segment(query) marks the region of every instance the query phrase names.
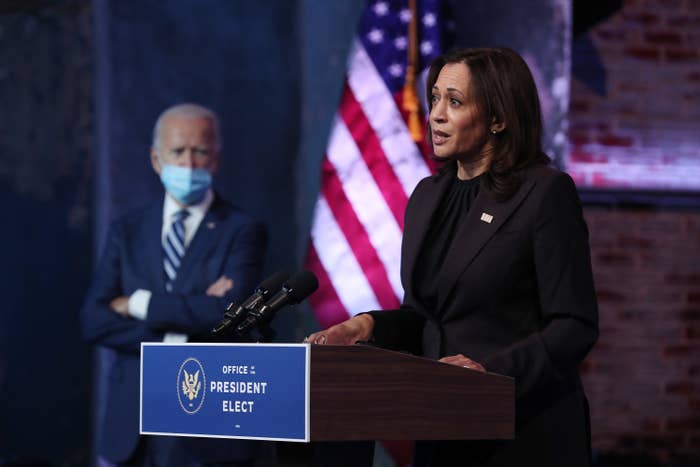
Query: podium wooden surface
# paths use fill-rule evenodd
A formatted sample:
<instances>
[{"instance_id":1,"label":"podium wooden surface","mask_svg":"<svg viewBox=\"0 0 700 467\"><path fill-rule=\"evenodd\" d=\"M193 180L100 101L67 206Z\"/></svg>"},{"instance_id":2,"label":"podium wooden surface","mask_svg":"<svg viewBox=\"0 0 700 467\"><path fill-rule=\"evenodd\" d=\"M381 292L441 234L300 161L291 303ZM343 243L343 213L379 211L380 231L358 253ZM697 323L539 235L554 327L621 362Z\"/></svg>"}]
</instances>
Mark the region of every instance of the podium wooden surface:
<instances>
[{"instance_id":1,"label":"podium wooden surface","mask_svg":"<svg viewBox=\"0 0 700 467\"><path fill-rule=\"evenodd\" d=\"M312 441L399 439L414 440L484 439L509 439L514 437L514 379L504 376L476 371L406 354L363 345L341 346L311 345L310 397L310 436Z\"/></svg>"}]
</instances>

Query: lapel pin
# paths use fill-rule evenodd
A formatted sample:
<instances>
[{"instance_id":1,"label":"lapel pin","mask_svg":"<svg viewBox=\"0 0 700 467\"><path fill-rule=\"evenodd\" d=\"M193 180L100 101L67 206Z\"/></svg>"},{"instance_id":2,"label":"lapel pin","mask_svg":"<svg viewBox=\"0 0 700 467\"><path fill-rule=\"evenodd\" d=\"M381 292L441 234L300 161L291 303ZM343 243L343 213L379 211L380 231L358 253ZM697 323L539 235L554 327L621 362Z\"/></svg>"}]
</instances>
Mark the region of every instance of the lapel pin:
<instances>
[{"instance_id":1,"label":"lapel pin","mask_svg":"<svg viewBox=\"0 0 700 467\"><path fill-rule=\"evenodd\" d=\"M207 228L210 229L214 229L216 225L215 222L208 222L207 224Z\"/></svg>"},{"instance_id":2,"label":"lapel pin","mask_svg":"<svg viewBox=\"0 0 700 467\"><path fill-rule=\"evenodd\" d=\"M480 220L482 221L490 224L492 222L493 218L493 216L484 212L482 212Z\"/></svg>"}]
</instances>

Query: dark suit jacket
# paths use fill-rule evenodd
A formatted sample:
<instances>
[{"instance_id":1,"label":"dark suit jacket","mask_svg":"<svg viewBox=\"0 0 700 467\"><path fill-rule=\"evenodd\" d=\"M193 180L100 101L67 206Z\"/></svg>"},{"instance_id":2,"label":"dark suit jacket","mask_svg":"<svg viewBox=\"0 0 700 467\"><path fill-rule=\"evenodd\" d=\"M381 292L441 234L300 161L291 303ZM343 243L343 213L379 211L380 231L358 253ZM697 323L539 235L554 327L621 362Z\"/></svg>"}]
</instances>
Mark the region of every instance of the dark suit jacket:
<instances>
[{"instance_id":1,"label":"dark suit jacket","mask_svg":"<svg viewBox=\"0 0 700 467\"><path fill-rule=\"evenodd\" d=\"M516 385L516 440L507 442L469 442L425 444L422 455L437 465L512 465L565 466L590 465L590 439L587 404L577 372L578 366L597 339L597 307L591 269L587 230L575 186L568 175L541 165L524 170L522 186L509 200L499 203L483 184L467 215L458 228L439 277L437 309L426 309L415 299L413 278L416 261L422 244L431 241L426 236L432 216L455 174L454 166L421 181L410 198L406 211L401 271L405 294L402 310L374 313L376 342L390 348L408 350L433 358L461 353L483 365L488 371L514 377Z\"/></svg>"},{"instance_id":2,"label":"dark suit jacket","mask_svg":"<svg viewBox=\"0 0 700 467\"><path fill-rule=\"evenodd\" d=\"M111 226L96 273L82 309L83 334L89 342L116 350L116 355L109 371L106 408L97 452L112 462L122 462L129 458L135 450L139 440L139 355L141 342L162 341L166 332L186 333L190 336L205 335L222 319L225 306L231 301L241 301L252 292L260 277L266 243L266 233L263 225L253 220L216 196L186 251L171 293L165 292L161 239L163 201L127 216ZM199 461L216 461L246 459L251 455L251 443L180 438L185 454L189 452ZM109 308L110 300L121 295L131 295L137 288L152 291L146 320L121 317ZM234 280L233 288L223 299L205 295L205 290L223 274Z\"/></svg>"}]
</instances>

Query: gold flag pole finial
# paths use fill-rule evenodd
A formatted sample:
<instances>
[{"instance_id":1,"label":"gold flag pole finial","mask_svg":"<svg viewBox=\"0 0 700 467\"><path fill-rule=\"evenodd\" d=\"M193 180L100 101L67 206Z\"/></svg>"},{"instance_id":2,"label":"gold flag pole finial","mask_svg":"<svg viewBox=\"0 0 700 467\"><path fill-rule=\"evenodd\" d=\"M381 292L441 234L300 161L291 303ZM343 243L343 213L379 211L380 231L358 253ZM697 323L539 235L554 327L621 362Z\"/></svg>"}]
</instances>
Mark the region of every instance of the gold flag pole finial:
<instances>
[{"instance_id":1,"label":"gold flag pole finial","mask_svg":"<svg viewBox=\"0 0 700 467\"><path fill-rule=\"evenodd\" d=\"M402 106L408 114L408 128L412 138L416 142L422 141L423 137L423 126L421 121L419 103L415 88L416 76L416 70L418 58L417 15L416 0L409 0L409 7L411 14L411 18L409 23L408 46L408 58L406 70L406 77L403 92L403 99Z\"/></svg>"}]
</instances>

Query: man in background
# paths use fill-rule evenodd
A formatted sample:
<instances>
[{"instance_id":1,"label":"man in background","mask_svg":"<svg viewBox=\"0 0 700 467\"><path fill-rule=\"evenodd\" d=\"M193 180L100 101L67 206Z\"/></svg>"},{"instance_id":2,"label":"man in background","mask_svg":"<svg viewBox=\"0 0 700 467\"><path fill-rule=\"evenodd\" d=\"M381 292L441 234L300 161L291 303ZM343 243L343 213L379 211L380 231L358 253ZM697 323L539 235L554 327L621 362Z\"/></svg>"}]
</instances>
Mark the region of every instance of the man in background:
<instances>
[{"instance_id":1,"label":"man in background","mask_svg":"<svg viewBox=\"0 0 700 467\"><path fill-rule=\"evenodd\" d=\"M252 292L260 277L266 243L265 227L219 197L211 188L212 177L220 165L219 126L217 116L210 110L195 104L180 104L165 110L156 121L150 160L165 189L165 195L147 208L130 213L111 226L94 279L82 309L83 334L89 342L116 350L116 355L108 374L106 407L98 444L98 453L107 460L123 466L152 466L207 465L248 466L253 464L254 446L253 442L224 440L139 435L139 358L141 342L185 342L207 334L222 319L225 306L231 301L241 301Z\"/></svg>"}]
</instances>

